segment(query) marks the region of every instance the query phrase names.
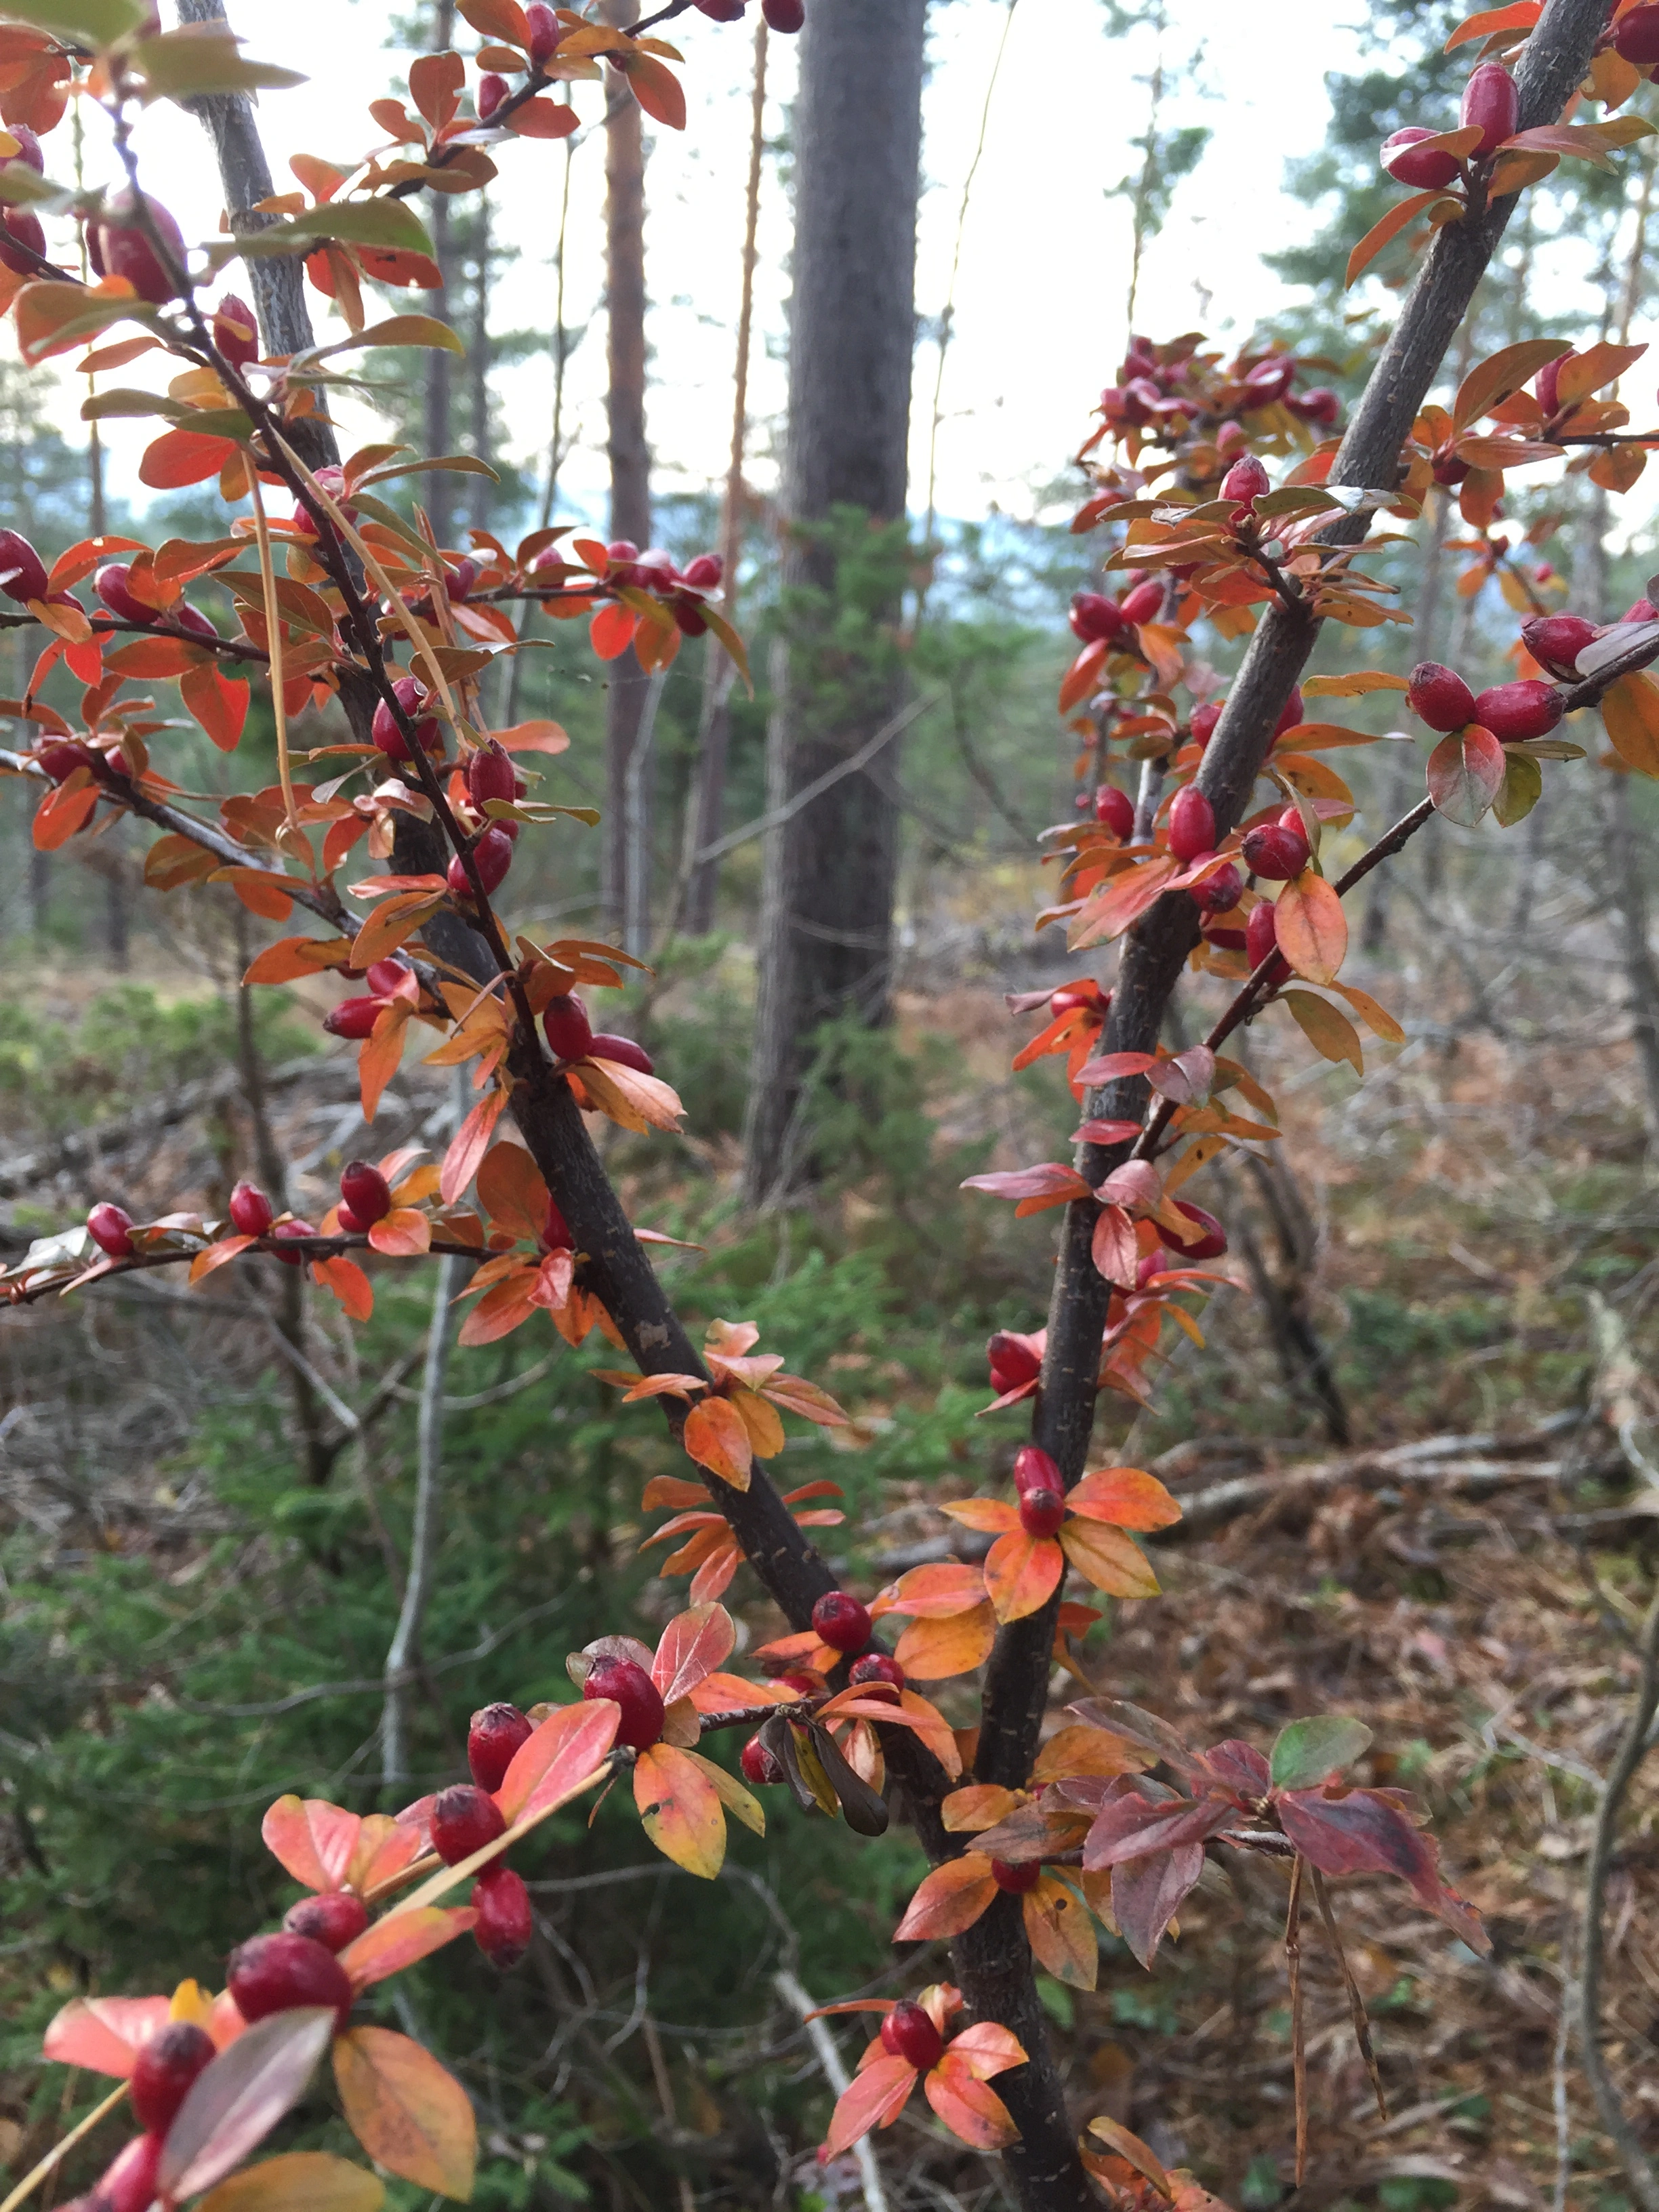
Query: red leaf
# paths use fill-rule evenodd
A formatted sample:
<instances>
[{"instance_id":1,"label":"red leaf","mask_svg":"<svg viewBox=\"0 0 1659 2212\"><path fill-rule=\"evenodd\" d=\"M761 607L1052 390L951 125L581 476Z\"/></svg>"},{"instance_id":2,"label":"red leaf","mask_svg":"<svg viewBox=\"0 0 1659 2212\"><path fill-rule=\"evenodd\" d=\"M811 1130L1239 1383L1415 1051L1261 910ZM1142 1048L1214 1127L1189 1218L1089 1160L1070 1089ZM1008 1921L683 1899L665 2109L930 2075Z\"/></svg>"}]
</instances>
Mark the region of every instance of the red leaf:
<instances>
[{"instance_id":1,"label":"red leaf","mask_svg":"<svg viewBox=\"0 0 1659 2212\"><path fill-rule=\"evenodd\" d=\"M1283 1793L1274 1800L1285 1832L1311 1863L1327 1874L1390 1873L1407 1881L1421 1900L1455 1929L1473 1948L1484 1953L1492 1948L1476 1914L1440 1881L1435 1846L1396 1802L1378 1792L1358 1789L1337 1797L1315 1791Z\"/></svg>"},{"instance_id":2,"label":"red leaf","mask_svg":"<svg viewBox=\"0 0 1659 2212\"><path fill-rule=\"evenodd\" d=\"M248 710L251 687L246 682L225 678L216 665L211 664L189 668L179 679L180 696L186 708L221 751L234 750L241 735Z\"/></svg>"},{"instance_id":3,"label":"red leaf","mask_svg":"<svg viewBox=\"0 0 1659 2212\"><path fill-rule=\"evenodd\" d=\"M613 1746L620 1711L611 1700L592 1700L562 1708L542 1722L514 1756L495 1800L510 1826L533 1817L572 1794L595 1772Z\"/></svg>"},{"instance_id":4,"label":"red leaf","mask_svg":"<svg viewBox=\"0 0 1659 2212\"><path fill-rule=\"evenodd\" d=\"M114 1997L75 1999L63 2008L49 2025L43 2042L43 2056L49 2060L124 2079L130 2075L138 2049L169 2021L171 2004L167 1997L131 1998Z\"/></svg>"},{"instance_id":5,"label":"red leaf","mask_svg":"<svg viewBox=\"0 0 1659 2212\"><path fill-rule=\"evenodd\" d=\"M446 1153L441 1174L441 1195L446 1206L456 1203L472 1180L488 1149L495 1126L507 1103L506 1093L494 1090L470 1111Z\"/></svg>"},{"instance_id":6,"label":"red leaf","mask_svg":"<svg viewBox=\"0 0 1659 2212\"><path fill-rule=\"evenodd\" d=\"M665 1706L687 1695L729 1656L736 1645L736 1627L725 1608L714 1603L694 1607L672 1619L664 1630L650 1670Z\"/></svg>"},{"instance_id":7,"label":"red leaf","mask_svg":"<svg viewBox=\"0 0 1659 2212\"><path fill-rule=\"evenodd\" d=\"M1215 1797L1197 1801L1153 1798L1132 1789L1106 1801L1091 1826L1084 1847L1084 1866L1091 1872L1179 1845L1199 1842L1223 1828L1237 1815L1237 1809L1228 1799Z\"/></svg>"},{"instance_id":8,"label":"red leaf","mask_svg":"<svg viewBox=\"0 0 1659 2212\"><path fill-rule=\"evenodd\" d=\"M916 2069L908 2061L895 2056L883 2056L862 2069L836 2102L823 2148L830 2157L844 2152L876 2126L890 2124L905 2106L917 2078Z\"/></svg>"},{"instance_id":9,"label":"red leaf","mask_svg":"<svg viewBox=\"0 0 1659 2212\"><path fill-rule=\"evenodd\" d=\"M1106 1282L1125 1289L1133 1286L1140 1260L1133 1224L1127 1211L1119 1205L1104 1206L1097 1217L1091 1239L1091 1259L1097 1272Z\"/></svg>"},{"instance_id":10,"label":"red leaf","mask_svg":"<svg viewBox=\"0 0 1659 2212\"><path fill-rule=\"evenodd\" d=\"M655 119L673 129L684 131L686 122L686 108L684 90L678 78L655 57L635 52L621 59L631 88L641 107Z\"/></svg>"},{"instance_id":11,"label":"red leaf","mask_svg":"<svg viewBox=\"0 0 1659 2212\"><path fill-rule=\"evenodd\" d=\"M982 1192L999 1198L1021 1201L1039 1200L1042 1206L1057 1205L1089 1194L1089 1185L1074 1169L1057 1163L1043 1163L1024 1170L980 1175L965 1179L959 1188Z\"/></svg>"},{"instance_id":12,"label":"red leaf","mask_svg":"<svg viewBox=\"0 0 1659 2212\"><path fill-rule=\"evenodd\" d=\"M954 2045L933 2069L923 2078L924 2094L938 2116L960 2139L983 2151L1000 2148L1018 2139L1018 2131L1001 2100L986 2082L976 2078L958 2063Z\"/></svg>"},{"instance_id":13,"label":"red leaf","mask_svg":"<svg viewBox=\"0 0 1659 2212\"><path fill-rule=\"evenodd\" d=\"M619 602L612 602L595 611L590 628L590 641L596 654L603 660L615 659L626 651L632 641L638 619L632 609Z\"/></svg>"},{"instance_id":14,"label":"red leaf","mask_svg":"<svg viewBox=\"0 0 1659 2212\"><path fill-rule=\"evenodd\" d=\"M1492 804L1503 785L1507 763L1501 743L1490 732L1476 724L1443 738L1431 754L1427 771L1428 790L1436 809L1455 823L1468 829L1476 826Z\"/></svg>"},{"instance_id":15,"label":"red leaf","mask_svg":"<svg viewBox=\"0 0 1659 2212\"><path fill-rule=\"evenodd\" d=\"M194 484L218 475L227 459L237 450L232 441L180 428L167 431L154 441L144 453L139 472L141 482L153 489L175 489Z\"/></svg>"},{"instance_id":16,"label":"red leaf","mask_svg":"<svg viewBox=\"0 0 1659 2212\"><path fill-rule=\"evenodd\" d=\"M999 1894L989 1859L979 1852L967 1852L937 1867L920 1883L894 1935L895 1942L955 1936L975 1923Z\"/></svg>"},{"instance_id":17,"label":"red leaf","mask_svg":"<svg viewBox=\"0 0 1659 2212\"><path fill-rule=\"evenodd\" d=\"M1443 194L1439 188L1415 193L1390 210L1352 250L1346 266L1344 287L1351 286L1368 264L1414 217Z\"/></svg>"},{"instance_id":18,"label":"red leaf","mask_svg":"<svg viewBox=\"0 0 1659 2212\"><path fill-rule=\"evenodd\" d=\"M1117 1863L1111 1869L1112 1911L1121 1934L1140 1964L1148 1970L1163 1936L1201 1874L1206 1853L1200 1843Z\"/></svg>"},{"instance_id":19,"label":"red leaf","mask_svg":"<svg viewBox=\"0 0 1659 2212\"><path fill-rule=\"evenodd\" d=\"M443 1947L472 1927L478 1917L473 1909L431 1905L392 1911L374 1923L340 1954L340 1961L358 1991L400 1972Z\"/></svg>"},{"instance_id":20,"label":"red leaf","mask_svg":"<svg viewBox=\"0 0 1659 2212\"><path fill-rule=\"evenodd\" d=\"M243 2161L301 2097L337 2027L334 2008L306 2007L279 2012L251 2026L212 2062L193 2083L167 2133L158 2175L159 2192L168 2198L185 2198L206 2190Z\"/></svg>"},{"instance_id":21,"label":"red leaf","mask_svg":"<svg viewBox=\"0 0 1659 2212\"><path fill-rule=\"evenodd\" d=\"M363 1826L361 1816L322 1800L302 1800L290 1794L276 1801L264 1814L261 1833L267 1848L292 1877L306 1887L317 1892L334 1890L343 1886Z\"/></svg>"}]
</instances>

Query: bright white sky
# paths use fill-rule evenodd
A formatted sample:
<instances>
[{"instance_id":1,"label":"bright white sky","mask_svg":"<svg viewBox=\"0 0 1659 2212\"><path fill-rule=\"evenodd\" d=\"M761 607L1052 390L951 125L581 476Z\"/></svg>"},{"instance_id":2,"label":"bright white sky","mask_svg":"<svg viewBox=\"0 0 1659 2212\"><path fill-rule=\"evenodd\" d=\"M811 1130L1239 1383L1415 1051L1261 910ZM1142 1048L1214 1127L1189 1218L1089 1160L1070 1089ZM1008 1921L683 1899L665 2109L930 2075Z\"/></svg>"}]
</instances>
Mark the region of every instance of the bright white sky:
<instances>
[{"instance_id":1,"label":"bright white sky","mask_svg":"<svg viewBox=\"0 0 1659 2212\"><path fill-rule=\"evenodd\" d=\"M1122 349L1131 228L1127 202L1103 196L1138 164L1128 139L1145 127L1152 42L1108 42L1097 0L1017 0L963 236L938 453L939 510L947 516L1033 511L1033 489L1064 462ZM1282 191L1283 163L1322 140L1325 72L1354 65L1355 33L1306 0L1264 0L1242 9L1209 0L1170 0L1167 58L1198 58L1194 83L1165 108L1169 120L1205 122L1215 135L1144 269L1137 325L1158 336L1199 325L1237 337L1269 321L1287 295L1260 257L1291 239L1308 212ZM724 477L749 115L750 30L692 14L677 24L691 112L684 135L656 129L647 180L653 365L649 424L662 488L698 490ZM402 82L398 58L380 45L386 11L354 0L230 0L249 55L312 72L302 89L264 95L260 118L280 188L296 150L349 162L375 143L367 100ZM917 294L920 313L936 318L946 299L963 194L1006 12L1000 0L954 0L933 9ZM580 444L567 468L560 512L604 519L601 132L575 140L567 294L568 320L590 329L568 373ZM549 325L563 147L519 140L501 149L497 227L520 257L501 280L497 328ZM767 484L783 404L788 207L770 162L763 205L751 404L753 480ZM204 132L166 103L143 118L137 137L146 179L195 240L215 234L221 199ZM544 353L501 378L514 452L523 459L544 451L551 397L551 360ZM936 353L918 349L911 506L925 505ZM142 499L136 460L153 428L110 423L113 489ZM774 37L768 133L779 134L795 73L791 41ZM598 118L601 87L575 90L584 116ZM100 174L108 151L88 146L89 181ZM65 387L62 413L68 428L81 395Z\"/></svg>"}]
</instances>

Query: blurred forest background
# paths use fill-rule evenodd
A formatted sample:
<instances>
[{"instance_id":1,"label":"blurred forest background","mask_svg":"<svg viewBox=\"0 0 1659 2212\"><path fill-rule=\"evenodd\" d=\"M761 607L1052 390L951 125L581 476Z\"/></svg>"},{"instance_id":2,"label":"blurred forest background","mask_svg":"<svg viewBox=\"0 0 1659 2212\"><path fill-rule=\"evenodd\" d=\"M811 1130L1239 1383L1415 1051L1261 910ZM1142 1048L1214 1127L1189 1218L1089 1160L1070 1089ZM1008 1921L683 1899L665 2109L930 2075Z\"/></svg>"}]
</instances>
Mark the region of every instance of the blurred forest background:
<instances>
[{"instance_id":1,"label":"blurred forest background","mask_svg":"<svg viewBox=\"0 0 1659 2212\"><path fill-rule=\"evenodd\" d=\"M1593 757L1550 773L1542 805L1508 833L1440 821L1373 881L1354 977L1399 1016L1407 1042L1368 1048L1364 1075L1315 1059L1277 1018L1256 1025L1252 1061L1273 1084L1297 1159L1293 1176L1268 1147L1201 1193L1231 1230L1239 1291L1216 1297L1149 1412L1114 1401L1101 1417L1110 1454L1158 1470L1193 1508L1156 1552L1165 1595L1110 1607L1086 1648L1097 1679L1172 1715L1260 1741L1321 1702L1361 1714L1392 1776L1422 1790L1455 1881L1483 1908L1498 1940L1492 1963L1364 1884L1343 1892L1395 2120L1379 2128L1347 2034L1343 1994L1312 1960L1315 2178L1297 2205L1624 2206L1566 2028L1589 1816L1624 1719L1638 1597L1656 1566L1659 977L1649 935L1659 800ZM930 485L899 486L908 526L828 510L812 575L787 573L748 465L782 425L750 421L725 494L652 495L648 384L613 529L684 561L723 543L738 552L738 620L750 641L757 696L688 647L654 689L600 665L574 629L502 682L498 715L558 720L542 796L605 804L617 720L634 715L621 860L606 830L532 833L514 873L514 921L599 934L614 921L650 961L605 1025L639 1036L689 1109L684 1138L610 1143L635 1218L696 1246L663 1261L694 1322L750 1319L855 1416L842 1436L790 1438L784 1475L845 1491L825 1548L866 1592L929 1555L945 1525L929 1504L1005 1476L1023 1424L983 1420L985 1337L1038 1326L1048 1297L1050 1237L957 1188L964 1175L1065 1153L1076 1109L1051 1060L1011 1076L1029 1024L1004 994L1073 974L1047 902L1035 834L1067 817L1077 790L1075 734L1058 720L1069 593L1097 578L1064 520L1086 422L1054 422L1052 478L1024 513L945 515ZM439 1569L419 1642L410 1772L384 1771L386 1655L404 1601L430 1280L381 1268L374 1316L350 1332L297 1273L187 1294L156 1275L10 1315L0 1330L0 2160L20 2171L91 2094L71 2080L62 2110L34 2063L44 2021L76 1990L149 1990L189 1962L210 1983L228 1946L289 1894L257 1840L260 1813L291 1788L369 1808L453 1778L469 1713L555 1686L587 1638L675 1610L684 1583L659 1578L637 1504L667 1439L538 1324L491 1348L454 1352L443 1385ZM608 1809L542 1830L525 1866L539 1913L531 1960L505 1984L470 1954L399 1984L404 2024L455 2063L480 2105L486 2149L476 2203L496 2207L802 2207L864 2195L852 2160L812 2160L830 2089L797 1992L818 2001L890 1988L904 1967L884 1934L923 1862L902 1830L874 1845L781 1815L705 1894ZM327 1205L341 1162L406 1141L442 1148L456 1110L448 1080L411 1057L366 1135L352 1054L322 1034L331 985L248 994L238 979L270 931L223 890L146 891L139 824L54 859L34 851L15 785L0 785L0 1249L12 1254L112 1198L136 1213L222 1208L243 1173L304 1212ZM1097 1993L1048 1990L1079 2112L1111 2112L1249 2212L1288 2197L1289 2016L1275 1888L1205 1887L1149 1976L1113 1943ZM853 784L887 827L871 992L786 1041L799 1054L790 1129L744 1181L757 975L764 958L765 755L779 641L830 634L860 714L884 700L908 714ZM1379 556L1416 628L1327 635L1317 666L1454 665L1479 689L1507 673L1528 597L1608 620L1644 591L1659 544L1639 487L1613 523L1584 477L1510 502L1502 556L1463 549L1455 507L1437 496L1423 524ZM1340 289L1348 247L1389 198L1376 144L1395 128L1450 113L1466 58L1440 52L1458 9L1369 0L1373 59L1331 83L1325 149L1282 179L1305 210L1305 245L1280 260L1302 304L1258 333L1358 392L1408 270L1386 257L1354 295ZM500 418L495 379L534 351L604 346L603 325L499 329L488 202L439 203L447 294L433 303L467 338L467 357L404 381L408 356L378 365L386 434L496 462L501 477L423 479L442 542L463 548L469 523L513 542L561 504L567 424L532 465ZM1568 343L1629 331L1659 258L1655 141L1618 173L1560 170L1528 196L1464 334L1465 360L1541 334ZM1649 2144L1659 2143L1659 1784L1640 1781L1610 1891L1609 2050ZM1092 271L1127 295L1205 137L1167 119L1180 55L1147 77L1121 44L1162 15L1154 0L1102 0L1103 72L1124 86L1101 149L1134 214L1135 271ZM39 380L0 360L0 520L52 556L91 527L121 528L87 450L45 410ZM1000 2201L994 2168L954 2147L924 2113L881 2140L890 2209ZM1357 854L1423 787L1415 740L1353 756L1363 813L1335 849ZM950 302L925 301L908 405L937 421ZM452 8L392 28L392 46L470 34ZM728 732L717 813L696 781L717 719ZM179 781L228 789L228 764L198 737ZM708 211L710 254L743 252L742 204ZM595 126L569 158L614 165L644 157ZM787 193L797 149L762 147L761 191ZM207 532L189 499L163 501L146 530ZM732 1599L756 1641L772 1623L741 1580ZM1265 9L1262 68L1296 10ZM555 214L563 149L537 149ZM1653 380L1636 370L1625 396L1642 422Z\"/></svg>"}]
</instances>

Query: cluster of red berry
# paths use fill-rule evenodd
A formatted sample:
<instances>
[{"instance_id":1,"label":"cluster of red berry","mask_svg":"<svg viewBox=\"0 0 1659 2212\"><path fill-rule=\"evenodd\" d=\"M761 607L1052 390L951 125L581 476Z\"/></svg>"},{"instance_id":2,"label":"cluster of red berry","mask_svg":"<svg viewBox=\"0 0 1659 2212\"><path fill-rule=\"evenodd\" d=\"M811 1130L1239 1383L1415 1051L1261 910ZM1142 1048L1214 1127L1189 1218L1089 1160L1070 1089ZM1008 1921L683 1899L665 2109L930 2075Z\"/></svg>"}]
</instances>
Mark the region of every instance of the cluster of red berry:
<instances>
[{"instance_id":1,"label":"cluster of red berry","mask_svg":"<svg viewBox=\"0 0 1659 2212\"><path fill-rule=\"evenodd\" d=\"M1502 743L1516 743L1545 736L1562 720L1562 695L1557 685L1535 679L1522 679L1488 688L1477 696L1457 673L1444 665L1425 662L1411 671L1407 697L1410 708L1434 731L1449 734L1476 726ZM1522 629L1540 635L1546 651L1536 655L1545 665L1564 663L1570 672L1576 653L1597 634L1594 626L1570 615L1540 618Z\"/></svg>"},{"instance_id":2,"label":"cluster of red berry","mask_svg":"<svg viewBox=\"0 0 1659 2212\"><path fill-rule=\"evenodd\" d=\"M762 13L769 29L780 33L792 35L802 30L805 17L805 0L762 0ZM707 15L719 21L735 21L743 18L747 0L694 0L694 4Z\"/></svg>"},{"instance_id":3,"label":"cluster of red berry","mask_svg":"<svg viewBox=\"0 0 1659 2212\"><path fill-rule=\"evenodd\" d=\"M556 1060L564 1065L591 1058L603 1059L646 1074L653 1073L653 1063L643 1048L629 1038L611 1033L593 1032L584 1002L577 994L570 994L553 998L542 1016L544 1032Z\"/></svg>"},{"instance_id":4,"label":"cluster of red berry","mask_svg":"<svg viewBox=\"0 0 1659 2212\"><path fill-rule=\"evenodd\" d=\"M1460 109L1460 126L1479 128L1481 135L1468 156L1461 158L1439 147L1421 151L1422 143L1440 135L1425 126L1408 126L1393 134L1382 145L1380 156L1383 167L1399 181L1422 191L1449 186L1462 173L1466 161L1485 161L1518 130L1518 95L1515 81L1503 64L1490 62L1477 66L1466 84Z\"/></svg>"},{"instance_id":5,"label":"cluster of red berry","mask_svg":"<svg viewBox=\"0 0 1659 2212\"><path fill-rule=\"evenodd\" d=\"M1292 389L1298 366L1288 355L1271 354L1254 364L1218 394L1205 389L1208 365L1200 362L1190 345L1158 348L1145 337L1132 336L1115 383L1102 391L1101 409L1109 428L1147 429L1160 436L1165 429L1176 438L1220 408L1222 426L1216 441L1224 459L1246 442L1239 416L1281 403L1298 419L1318 427L1334 427L1340 413L1340 401L1334 389L1320 386L1297 396Z\"/></svg>"}]
</instances>

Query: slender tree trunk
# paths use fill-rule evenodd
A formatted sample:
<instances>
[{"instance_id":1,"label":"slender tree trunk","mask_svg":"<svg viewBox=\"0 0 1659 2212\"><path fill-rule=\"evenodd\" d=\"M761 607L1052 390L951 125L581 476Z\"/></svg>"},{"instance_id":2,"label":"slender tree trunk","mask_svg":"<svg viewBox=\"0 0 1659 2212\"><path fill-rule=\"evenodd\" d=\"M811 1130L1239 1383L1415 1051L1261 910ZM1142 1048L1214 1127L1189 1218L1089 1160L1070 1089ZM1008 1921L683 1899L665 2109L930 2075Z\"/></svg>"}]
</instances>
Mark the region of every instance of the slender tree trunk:
<instances>
[{"instance_id":1,"label":"slender tree trunk","mask_svg":"<svg viewBox=\"0 0 1659 2212\"><path fill-rule=\"evenodd\" d=\"M1439 488L1431 492L1432 512L1413 635L1413 653L1419 661L1435 659L1448 563L1445 552L1453 503L1452 492ZM1399 819L1409 804L1419 772L1416 747L1396 746L1384 772L1383 820L1386 824ZM1361 951L1371 957L1380 952L1386 939L1389 903L1395 872L1384 867L1375 872L1361 934Z\"/></svg>"},{"instance_id":2,"label":"slender tree trunk","mask_svg":"<svg viewBox=\"0 0 1659 2212\"><path fill-rule=\"evenodd\" d=\"M650 457L646 432L646 293L644 257L644 150L642 112L622 76L611 72L605 124L608 351L607 411L611 537L646 547L651 536ZM629 775L641 731L647 682L631 648L611 665L606 706L606 795L602 899L611 927L619 927L642 907L640 890L630 898L629 854L649 850L650 781L647 774ZM606 0L604 14L611 24L624 27L638 18L638 0Z\"/></svg>"},{"instance_id":3,"label":"slender tree trunk","mask_svg":"<svg viewBox=\"0 0 1659 2212\"><path fill-rule=\"evenodd\" d=\"M796 207L788 434L782 501L785 588L801 611L777 660L777 704L768 740L768 807L781 805L863 744L897 707L903 678L871 680L828 648L838 587L836 559L818 525L848 507L888 524L904 517L915 324L915 253L926 0L823 0L806 17L794 125ZM756 1039L745 1133L747 1199L763 1201L788 1180L812 1035L828 1017L849 1010L873 1025L887 1017L898 815L872 775L848 775L768 836ZM877 618L894 619L902 579L896 579L892 603Z\"/></svg>"},{"instance_id":4,"label":"slender tree trunk","mask_svg":"<svg viewBox=\"0 0 1659 2212\"><path fill-rule=\"evenodd\" d=\"M425 356L423 422L425 455L436 458L453 453L452 356L441 349L430 349ZM426 295L427 312L440 320L450 320L453 270L452 199L447 193L433 193L428 212L428 227L434 246L433 258L440 273L440 286ZM447 546L454 526L455 506L452 477L439 470L422 477L420 495L438 545ZM454 36L455 0L434 0L429 51L447 51Z\"/></svg>"},{"instance_id":5,"label":"slender tree trunk","mask_svg":"<svg viewBox=\"0 0 1659 2212\"><path fill-rule=\"evenodd\" d=\"M703 935L713 927L719 860L700 861L697 855L721 833L733 672L729 660L711 638L705 650L698 759L687 802L682 875L684 886L679 924L690 935ZM763 18L756 28L750 158L735 370L731 453L723 507L721 553L727 611L734 619L744 518L748 387L759 203L764 149L763 120L768 57L768 28Z\"/></svg>"},{"instance_id":6,"label":"slender tree trunk","mask_svg":"<svg viewBox=\"0 0 1659 2212\"><path fill-rule=\"evenodd\" d=\"M468 365L471 422L470 447L474 458L493 465L490 409L490 346L489 320L491 295L491 221L488 193L480 193L475 218L476 275ZM471 477L470 521L481 531L489 526L495 486L489 477Z\"/></svg>"}]
</instances>

